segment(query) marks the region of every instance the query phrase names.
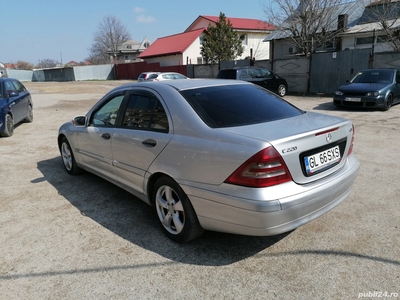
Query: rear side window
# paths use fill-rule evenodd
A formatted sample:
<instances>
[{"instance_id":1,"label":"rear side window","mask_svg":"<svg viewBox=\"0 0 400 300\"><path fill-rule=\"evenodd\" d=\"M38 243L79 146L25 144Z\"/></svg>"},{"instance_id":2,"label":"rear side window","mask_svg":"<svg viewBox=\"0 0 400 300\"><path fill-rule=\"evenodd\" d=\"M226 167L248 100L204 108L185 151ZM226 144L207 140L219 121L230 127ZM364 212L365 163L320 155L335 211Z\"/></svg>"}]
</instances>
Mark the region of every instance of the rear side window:
<instances>
[{"instance_id":1,"label":"rear side window","mask_svg":"<svg viewBox=\"0 0 400 300\"><path fill-rule=\"evenodd\" d=\"M162 105L158 99L154 96L148 93L133 93L130 97L123 117L122 126L125 127L146 130L151 130L163 132L168 132L169 128L168 118L164 109Z\"/></svg>"},{"instance_id":2,"label":"rear side window","mask_svg":"<svg viewBox=\"0 0 400 300\"><path fill-rule=\"evenodd\" d=\"M216 128L239 126L268 122L296 116L300 115L304 112L262 88L251 84L244 84L242 85L231 85L202 88L181 91L182 94L196 112L209 127Z\"/></svg>"},{"instance_id":3,"label":"rear side window","mask_svg":"<svg viewBox=\"0 0 400 300\"><path fill-rule=\"evenodd\" d=\"M236 74L237 70L229 69L225 70L222 70L218 73L217 78L224 79L236 79Z\"/></svg>"}]
</instances>

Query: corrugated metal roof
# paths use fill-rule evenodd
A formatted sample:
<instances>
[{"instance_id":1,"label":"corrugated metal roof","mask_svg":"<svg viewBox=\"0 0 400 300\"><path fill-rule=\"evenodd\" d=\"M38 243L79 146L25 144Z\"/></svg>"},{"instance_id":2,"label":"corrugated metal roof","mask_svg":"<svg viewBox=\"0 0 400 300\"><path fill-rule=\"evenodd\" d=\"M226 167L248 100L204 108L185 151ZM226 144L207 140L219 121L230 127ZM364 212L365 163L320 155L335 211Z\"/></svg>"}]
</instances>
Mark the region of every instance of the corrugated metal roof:
<instances>
[{"instance_id":1,"label":"corrugated metal roof","mask_svg":"<svg viewBox=\"0 0 400 300\"><path fill-rule=\"evenodd\" d=\"M179 34L169 36L165 37L159 38L153 43L143 52L137 57L142 58L146 58L164 55L181 54L198 38L205 29L201 28L196 30Z\"/></svg>"},{"instance_id":2,"label":"corrugated metal roof","mask_svg":"<svg viewBox=\"0 0 400 300\"><path fill-rule=\"evenodd\" d=\"M340 36L344 36L353 34L362 33L366 33L371 32L374 30L378 31L383 29L380 23L381 22L375 22L371 23L366 23L354 26L345 32L341 33ZM396 28L400 27L400 19L396 19L398 20L393 20L389 23L391 24L391 28Z\"/></svg>"}]
</instances>

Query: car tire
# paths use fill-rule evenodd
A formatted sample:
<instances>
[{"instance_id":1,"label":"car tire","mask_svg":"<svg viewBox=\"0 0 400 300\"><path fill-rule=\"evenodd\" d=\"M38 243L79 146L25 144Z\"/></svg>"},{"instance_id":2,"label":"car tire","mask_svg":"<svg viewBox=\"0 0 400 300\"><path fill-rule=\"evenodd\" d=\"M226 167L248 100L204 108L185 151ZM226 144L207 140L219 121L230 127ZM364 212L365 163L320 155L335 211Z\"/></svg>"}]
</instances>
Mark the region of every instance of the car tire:
<instances>
[{"instance_id":1,"label":"car tire","mask_svg":"<svg viewBox=\"0 0 400 300\"><path fill-rule=\"evenodd\" d=\"M197 216L189 199L180 186L170 177L163 176L157 180L152 191L152 199L157 217L160 225L165 234L174 241L180 243L184 243L192 240L201 235L204 231L200 225Z\"/></svg>"},{"instance_id":2,"label":"car tire","mask_svg":"<svg viewBox=\"0 0 400 300\"><path fill-rule=\"evenodd\" d=\"M393 96L394 95L390 94L385 98L383 109L383 111L387 111L391 108L393 101Z\"/></svg>"},{"instance_id":3,"label":"car tire","mask_svg":"<svg viewBox=\"0 0 400 300\"><path fill-rule=\"evenodd\" d=\"M285 85L284 84L280 84L278 87L277 94L278 92L278 95L282 97L286 95L287 89Z\"/></svg>"},{"instance_id":4,"label":"car tire","mask_svg":"<svg viewBox=\"0 0 400 300\"><path fill-rule=\"evenodd\" d=\"M65 169L69 174L74 175L81 173L82 169L79 168L76 163L72 149L66 137L63 137L61 140L60 147L60 151L62 159L63 164Z\"/></svg>"},{"instance_id":5,"label":"car tire","mask_svg":"<svg viewBox=\"0 0 400 300\"><path fill-rule=\"evenodd\" d=\"M14 122L12 116L9 114L7 114L5 118L5 125L4 129L0 134L3 137L9 137L13 135L14 129Z\"/></svg>"},{"instance_id":6,"label":"car tire","mask_svg":"<svg viewBox=\"0 0 400 300\"><path fill-rule=\"evenodd\" d=\"M33 122L33 112L32 107L30 104L28 107L28 112L27 116L24 121L25 123L29 123Z\"/></svg>"}]
</instances>

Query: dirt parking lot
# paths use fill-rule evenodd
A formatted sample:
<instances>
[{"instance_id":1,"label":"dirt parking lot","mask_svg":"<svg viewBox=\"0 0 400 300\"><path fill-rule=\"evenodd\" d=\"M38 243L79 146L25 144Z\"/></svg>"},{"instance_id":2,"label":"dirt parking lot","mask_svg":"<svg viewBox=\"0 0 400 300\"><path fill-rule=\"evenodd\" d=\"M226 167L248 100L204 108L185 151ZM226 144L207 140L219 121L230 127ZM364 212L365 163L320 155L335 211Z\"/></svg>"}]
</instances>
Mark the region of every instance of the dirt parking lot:
<instances>
[{"instance_id":1,"label":"dirt parking lot","mask_svg":"<svg viewBox=\"0 0 400 300\"><path fill-rule=\"evenodd\" d=\"M34 96L34 123L18 125L11 138L0 138L0 233L0 299L332 299L383 298L400 299L400 105L392 107L388 112L337 110L331 103L331 98L286 96L288 101L304 109L346 117L353 121L356 129L354 152L362 165L352 193L343 203L324 216L289 233L272 237L248 237L209 232L189 244L179 245L166 238L158 227L152 209L126 192L91 174L70 176L64 171L56 143L57 132L60 125L74 116L84 114L107 90L126 82L116 81L96 81L98 82L24 83Z\"/></svg>"}]
</instances>

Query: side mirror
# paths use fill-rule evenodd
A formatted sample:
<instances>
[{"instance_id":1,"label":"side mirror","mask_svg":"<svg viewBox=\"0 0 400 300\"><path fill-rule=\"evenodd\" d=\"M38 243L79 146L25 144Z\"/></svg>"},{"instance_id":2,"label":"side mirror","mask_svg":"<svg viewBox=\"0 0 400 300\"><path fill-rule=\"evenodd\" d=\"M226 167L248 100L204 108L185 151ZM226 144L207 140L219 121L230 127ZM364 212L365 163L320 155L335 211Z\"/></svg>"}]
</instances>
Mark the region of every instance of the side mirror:
<instances>
[{"instance_id":1,"label":"side mirror","mask_svg":"<svg viewBox=\"0 0 400 300\"><path fill-rule=\"evenodd\" d=\"M73 117L72 123L74 126L79 127L85 126L86 122L86 117L84 116L78 116L74 118Z\"/></svg>"},{"instance_id":2,"label":"side mirror","mask_svg":"<svg viewBox=\"0 0 400 300\"><path fill-rule=\"evenodd\" d=\"M14 97L18 96L19 93L17 91L13 90L8 93L9 97Z\"/></svg>"},{"instance_id":3,"label":"side mirror","mask_svg":"<svg viewBox=\"0 0 400 300\"><path fill-rule=\"evenodd\" d=\"M346 80L346 83L350 83L350 80Z\"/></svg>"}]
</instances>

